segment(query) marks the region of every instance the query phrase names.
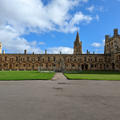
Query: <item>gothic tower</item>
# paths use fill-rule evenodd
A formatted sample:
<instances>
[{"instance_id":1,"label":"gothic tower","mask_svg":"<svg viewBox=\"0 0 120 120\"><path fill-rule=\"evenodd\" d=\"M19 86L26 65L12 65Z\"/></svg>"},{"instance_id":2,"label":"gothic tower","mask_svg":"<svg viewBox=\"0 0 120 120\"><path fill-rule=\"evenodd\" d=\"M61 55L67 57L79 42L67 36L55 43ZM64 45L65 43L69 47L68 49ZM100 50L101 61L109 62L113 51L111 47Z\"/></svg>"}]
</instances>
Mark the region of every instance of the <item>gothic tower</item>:
<instances>
[{"instance_id":1,"label":"gothic tower","mask_svg":"<svg viewBox=\"0 0 120 120\"><path fill-rule=\"evenodd\" d=\"M2 43L0 41L0 54L2 54Z\"/></svg>"},{"instance_id":2,"label":"gothic tower","mask_svg":"<svg viewBox=\"0 0 120 120\"><path fill-rule=\"evenodd\" d=\"M76 41L75 39L74 46L74 54L82 54L82 42L80 40L79 33L77 31Z\"/></svg>"},{"instance_id":3,"label":"gothic tower","mask_svg":"<svg viewBox=\"0 0 120 120\"><path fill-rule=\"evenodd\" d=\"M104 53L107 54L112 54L120 52L120 36L118 32L118 29L114 29L114 33L113 37L111 37L108 35L105 36L105 46Z\"/></svg>"}]
</instances>

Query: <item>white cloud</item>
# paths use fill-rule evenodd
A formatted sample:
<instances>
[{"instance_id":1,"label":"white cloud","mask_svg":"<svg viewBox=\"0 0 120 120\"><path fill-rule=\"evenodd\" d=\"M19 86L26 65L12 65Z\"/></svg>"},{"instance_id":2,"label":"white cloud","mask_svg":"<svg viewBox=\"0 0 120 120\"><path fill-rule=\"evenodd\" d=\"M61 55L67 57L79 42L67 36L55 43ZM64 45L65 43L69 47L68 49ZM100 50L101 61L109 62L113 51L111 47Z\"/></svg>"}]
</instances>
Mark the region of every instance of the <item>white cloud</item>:
<instances>
[{"instance_id":1,"label":"white cloud","mask_svg":"<svg viewBox=\"0 0 120 120\"><path fill-rule=\"evenodd\" d=\"M95 8L95 6L93 5L89 7L86 9L90 12L93 12Z\"/></svg>"},{"instance_id":2,"label":"white cloud","mask_svg":"<svg viewBox=\"0 0 120 120\"><path fill-rule=\"evenodd\" d=\"M66 47L60 46L62 47L58 47L48 48L48 53L59 54L61 51L62 53L63 54L73 54L73 48Z\"/></svg>"},{"instance_id":3,"label":"white cloud","mask_svg":"<svg viewBox=\"0 0 120 120\"><path fill-rule=\"evenodd\" d=\"M29 53L32 53L34 51L36 53L40 53L41 51L40 49L36 47L36 41L29 42L25 39L21 37L20 36L18 32L14 29L8 25L4 27L0 27L0 41L1 41L4 48L4 49L8 49L6 50L10 52L8 53L16 53L14 52L19 53L23 52L21 53L23 53L24 49L28 50Z\"/></svg>"},{"instance_id":4,"label":"white cloud","mask_svg":"<svg viewBox=\"0 0 120 120\"><path fill-rule=\"evenodd\" d=\"M91 46L96 47L101 47L101 43L99 43L95 42L91 44Z\"/></svg>"},{"instance_id":5,"label":"white cloud","mask_svg":"<svg viewBox=\"0 0 120 120\"><path fill-rule=\"evenodd\" d=\"M29 34L31 32L38 32L36 33L51 31L70 32L74 32L80 28L78 26L81 22L88 23L94 18L89 15L84 15L81 11L77 12L72 15L70 13L71 10L74 10L74 8L79 6L79 3L86 3L89 1L87 0L52 0L46 5L43 4L42 0L0 0L0 40L3 44L4 47L10 52L21 52L25 49L28 49L28 51L33 52L31 51L40 52L40 49L35 46L40 43L38 42L40 41L35 41L29 42L21 36L25 34Z\"/></svg>"},{"instance_id":6,"label":"white cloud","mask_svg":"<svg viewBox=\"0 0 120 120\"><path fill-rule=\"evenodd\" d=\"M100 18L99 15L96 15L95 18L98 22Z\"/></svg>"},{"instance_id":7,"label":"white cloud","mask_svg":"<svg viewBox=\"0 0 120 120\"><path fill-rule=\"evenodd\" d=\"M81 22L85 22L89 23L92 19L92 17L87 15L85 15L81 12L79 12L75 14L70 23L73 25L75 24L79 24Z\"/></svg>"},{"instance_id":8,"label":"white cloud","mask_svg":"<svg viewBox=\"0 0 120 120\"><path fill-rule=\"evenodd\" d=\"M78 25L83 22L83 23L87 23L87 24L91 22L93 18L90 16L89 15L85 15L81 12L77 12L72 18L69 23L67 23L63 26L65 27L61 27L61 31L66 32L73 32L78 30L80 28L78 27L76 26Z\"/></svg>"},{"instance_id":9,"label":"white cloud","mask_svg":"<svg viewBox=\"0 0 120 120\"><path fill-rule=\"evenodd\" d=\"M39 42L39 45L44 45L46 43L44 42Z\"/></svg>"},{"instance_id":10,"label":"white cloud","mask_svg":"<svg viewBox=\"0 0 120 120\"><path fill-rule=\"evenodd\" d=\"M74 24L71 28L75 30L75 28L74 28L77 23L75 23L76 22L83 21L90 18L90 17L85 15L81 12L77 13L76 12L73 19L71 15L69 12L69 11L74 9L74 7L78 6L80 2L86 2L89 0L52 0L46 5L43 4L42 0L10 0L12 1L6 0L0 0L0 23L9 24L13 26L17 31L24 32L24 31L27 32L29 31L34 32L42 31L42 32L47 30L48 31L55 30L59 31L63 29L61 28L67 27L69 27L65 24L70 25L71 22L68 22L77 19L77 21L74 21Z\"/></svg>"}]
</instances>

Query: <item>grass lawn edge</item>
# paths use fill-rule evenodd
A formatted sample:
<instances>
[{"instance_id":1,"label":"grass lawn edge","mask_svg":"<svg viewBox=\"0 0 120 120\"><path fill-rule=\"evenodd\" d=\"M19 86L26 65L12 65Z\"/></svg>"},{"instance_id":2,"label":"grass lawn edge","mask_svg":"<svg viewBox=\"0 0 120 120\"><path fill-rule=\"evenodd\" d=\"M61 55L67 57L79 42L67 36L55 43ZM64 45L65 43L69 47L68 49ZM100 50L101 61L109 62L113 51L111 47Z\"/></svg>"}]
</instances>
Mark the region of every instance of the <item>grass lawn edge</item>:
<instances>
[{"instance_id":1,"label":"grass lawn edge","mask_svg":"<svg viewBox=\"0 0 120 120\"><path fill-rule=\"evenodd\" d=\"M39 80L43 80L47 81L52 79L54 77L55 73L56 72L49 72L45 73L47 72L43 72L39 73L38 71L37 75L35 72L37 71L24 71L26 72L22 71L2 71L4 72L0 72L1 73L0 76L0 81L24 81ZM15 77L14 75L15 73ZM28 75L28 79L27 77ZM17 74L19 75L16 75ZM34 76L31 76L32 75Z\"/></svg>"},{"instance_id":2,"label":"grass lawn edge","mask_svg":"<svg viewBox=\"0 0 120 120\"><path fill-rule=\"evenodd\" d=\"M70 77L65 74L69 74L68 73L64 73L64 76L69 80L88 80L101 81L120 81L120 79L118 80L114 79L116 80L110 79L96 79L98 78L94 79L95 78L91 79L84 78L86 79L81 78L77 78L77 79L73 77L73 78Z\"/></svg>"}]
</instances>

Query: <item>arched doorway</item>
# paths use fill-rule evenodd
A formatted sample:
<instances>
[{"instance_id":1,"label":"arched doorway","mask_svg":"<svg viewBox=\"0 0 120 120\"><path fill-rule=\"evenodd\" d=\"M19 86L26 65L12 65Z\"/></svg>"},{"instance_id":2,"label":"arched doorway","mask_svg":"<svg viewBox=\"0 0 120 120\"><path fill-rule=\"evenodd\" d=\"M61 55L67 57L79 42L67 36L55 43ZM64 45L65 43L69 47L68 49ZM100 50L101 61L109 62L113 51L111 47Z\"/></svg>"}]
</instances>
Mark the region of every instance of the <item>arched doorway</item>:
<instances>
[{"instance_id":1,"label":"arched doorway","mask_svg":"<svg viewBox=\"0 0 120 120\"><path fill-rule=\"evenodd\" d=\"M10 70L12 70L12 64L10 64L9 68L10 66Z\"/></svg>"},{"instance_id":2,"label":"arched doorway","mask_svg":"<svg viewBox=\"0 0 120 120\"><path fill-rule=\"evenodd\" d=\"M114 71L115 67L115 64L113 62L112 64L112 68Z\"/></svg>"},{"instance_id":3,"label":"arched doorway","mask_svg":"<svg viewBox=\"0 0 120 120\"><path fill-rule=\"evenodd\" d=\"M88 70L88 64L82 64L81 68L83 69L81 70Z\"/></svg>"},{"instance_id":4,"label":"arched doorway","mask_svg":"<svg viewBox=\"0 0 120 120\"><path fill-rule=\"evenodd\" d=\"M88 66L89 65L85 64L85 70L88 70Z\"/></svg>"},{"instance_id":5,"label":"arched doorway","mask_svg":"<svg viewBox=\"0 0 120 120\"><path fill-rule=\"evenodd\" d=\"M84 66L83 63L81 67L82 69L83 70L84 70Z\"/></svg>"}]
</instances>

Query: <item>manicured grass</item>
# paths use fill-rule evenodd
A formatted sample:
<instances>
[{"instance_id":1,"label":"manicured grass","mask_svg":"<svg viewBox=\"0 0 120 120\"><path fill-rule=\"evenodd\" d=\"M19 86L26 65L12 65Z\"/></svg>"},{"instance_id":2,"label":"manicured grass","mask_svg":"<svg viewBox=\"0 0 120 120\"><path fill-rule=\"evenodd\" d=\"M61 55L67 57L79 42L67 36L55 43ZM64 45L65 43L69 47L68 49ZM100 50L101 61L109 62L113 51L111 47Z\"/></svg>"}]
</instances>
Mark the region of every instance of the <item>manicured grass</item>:
<instances>
[{"instance_id":1,"label":"manicured grass","mask_svg":"<svg viewBox=\"0 0 120 120\"><path fill-rule=\"evenodd\" d=\"M120 72L108 71L85 71L81 72L77 73L78 72L74 73L76 72L72 73L64 73L64 74L68 79L75 80L73 79L78 80L120 80Z\"/></svg>"},{"instance_id":2,"label":"manicured grass","mask_svg":"<svg viewBox=\"0 0 120 120\"><path fill-rule=\"evenodd\" d=\"M44 72L30 71L0 71L0 80L49 80L53 78L51 77L53 77L55 73L53 72Z\"/></svg>"}]
</instances>

